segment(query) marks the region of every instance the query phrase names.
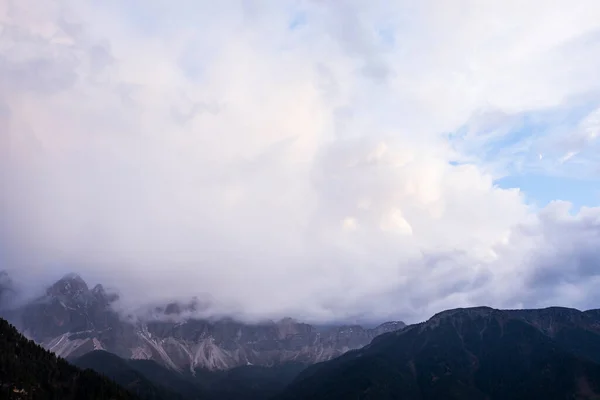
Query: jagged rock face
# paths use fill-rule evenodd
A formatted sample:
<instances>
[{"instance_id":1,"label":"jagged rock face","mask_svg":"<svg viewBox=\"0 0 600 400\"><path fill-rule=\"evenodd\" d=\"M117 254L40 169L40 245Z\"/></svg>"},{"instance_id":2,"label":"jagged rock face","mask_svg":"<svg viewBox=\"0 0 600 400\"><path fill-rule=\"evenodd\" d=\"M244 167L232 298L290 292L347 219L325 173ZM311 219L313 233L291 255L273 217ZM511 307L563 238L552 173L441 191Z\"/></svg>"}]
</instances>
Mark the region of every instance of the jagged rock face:
<instances>
[{"instance_id":1,"label":"jagged rock face","mask_svg":"<svg viewBox=\"0 0 600 400\"><path fill-rule=\"evenodd\" d=\"M374 329L365 329L359 326L340 327L320 332L311 325L287 320L276 323L269 323L250 325L228 320L211 322L203 320L189 320L180 324L160 322L148 323L143 335L150 347L153 357L162 357L165 364L180 368L187 366L214 369L226 369L234 366L251 364L269 366L288 361L296 361L310 364L331 359L344 353L349 350L359 348L366 345L379 333L401 328L405 325L398 323Z\"/></svg>"},{"instance_id":2,"label":"jagged rock face","mask_svg":"<svg viewBox=\"0 0 600 400\"><path fill-rule=\"evenodd\" d=\"M269 366L288 361L296 361L310 364L331 359L349 350L366 346L376 335L404 328L403 322L388 323L373 329L365 329L360 326L345 326L319 330L308 324L300 323L288 318L281 321L258 324L246 324L227 319L211 320L188 319L177 323L160 320L140 322L123 321L110 306L117 296L108 294L100 284L91 290L79 276L71 274L58 281L47 290L46 295L27 305L20 312L20 326L26 335L41 343L48 349L63 357L77 357L94 350L106 350L125 358L151 359L176 370L203 368L208 369L227 369L248 364ZM184 305L174 303L154 309L154 313L159 313L164 317L172 317L195 310L199 305L196 300Z\"/></svg>"},{"instance_id":3,"label":"jagged rock face","mask_svg":"<svg viewBox=\"0 0 600 400\"><path fill-rule=\"evenodd\" d=\"M131 343L131 339L134 335L135 329L122 323L117 313L111 309L110 304L116 299L115 295L108 294L100 285L90 290L84 280L74 274L66 276L47 289L45 295L27 304L20 309L7 316L21 329L24 334L42 344L48 349L64 357L81 355L93 350L103 349L110 347L122 353Z\"/></svg>"},{"instance_id":4,"label":"jagged rock face","mask_svg":"<svg viewBox=\"0 0 600 400\"><path fill-rule=\"evenodd\" d=\"M47 289L46 295L26 305L22 313L22 325L26 333L35 338L53 338L68 332L100 332L113 328L120 323L116 314L108 306L110 302L103 290L96 289L91 292L86 283L78 275L71 275L63 278Z\"/></svg>"}]
</instances>

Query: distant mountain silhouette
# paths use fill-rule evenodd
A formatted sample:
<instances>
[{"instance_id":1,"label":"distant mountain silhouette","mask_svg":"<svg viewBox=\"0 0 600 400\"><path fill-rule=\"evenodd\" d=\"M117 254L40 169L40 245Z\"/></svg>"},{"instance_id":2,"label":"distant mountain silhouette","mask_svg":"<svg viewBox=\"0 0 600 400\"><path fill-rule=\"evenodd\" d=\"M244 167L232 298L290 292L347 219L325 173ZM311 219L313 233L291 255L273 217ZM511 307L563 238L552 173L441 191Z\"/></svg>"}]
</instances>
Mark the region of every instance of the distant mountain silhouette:
<instances>
[{"instance_id":1,"label":"distant mountain silhouette","mask_svg":"<svg viewBox=\"0 0 600 400\"><path fill-rule=\"evenodd\" d=\"M155 367L160 373L154 376L153 382L145 376L145 374L137 370L134 364L115 355L104 351L94 351L84 355L77 359L70 361L75 365L83 369L91 369L111 379L131 392L137 395L142 399L147 400L178 400L186 398L193 399L202 399L199 389L188 383L182 377L178 380L174 377L179 375L154 363ZM161 383L165 383L170 380L174 380L176 384L171 387L162 387ZM190 391L185 396L177 393L180 391L184 391L187 387Z\"/></svg>"}]
</instances>

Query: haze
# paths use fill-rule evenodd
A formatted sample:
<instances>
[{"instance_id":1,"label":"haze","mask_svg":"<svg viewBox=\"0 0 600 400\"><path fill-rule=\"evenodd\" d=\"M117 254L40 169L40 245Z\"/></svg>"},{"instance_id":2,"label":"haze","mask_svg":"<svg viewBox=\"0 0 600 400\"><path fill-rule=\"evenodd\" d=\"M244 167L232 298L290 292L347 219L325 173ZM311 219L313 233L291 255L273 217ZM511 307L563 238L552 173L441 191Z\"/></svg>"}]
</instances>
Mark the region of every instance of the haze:
<instances>
[{"instance_id":1,"label":"haze","mask_svg":"<svg viewBox=\"0 0 600 400\"><path fill-rule=\"evenodd\" d=\"M91 284L99 282L119 289L124 308L170 299L211 298L215 312L253 318L291 316L316 322L358 318L420 320L446 308L475 305L510 308L558 305L585 308L597 307L600 294L600 156L600 3L596 1L279 1L174 1L0 0L0 263L30 293L69 272L78 272Z\"/></svg>"}]
</instances>

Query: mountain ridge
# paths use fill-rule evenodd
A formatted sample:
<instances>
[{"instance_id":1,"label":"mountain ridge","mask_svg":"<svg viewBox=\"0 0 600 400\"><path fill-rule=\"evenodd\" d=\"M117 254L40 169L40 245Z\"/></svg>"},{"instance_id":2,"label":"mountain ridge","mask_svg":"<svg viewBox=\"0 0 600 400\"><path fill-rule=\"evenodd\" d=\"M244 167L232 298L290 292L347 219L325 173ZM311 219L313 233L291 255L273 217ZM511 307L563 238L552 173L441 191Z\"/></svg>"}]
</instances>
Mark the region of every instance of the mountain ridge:
<instances>
[{"instance_id":1,"label":"mountain ridge","mask_svg":"<svg viewBox=\"0 0 600 400\"><path fill-rule=\"evenodd\" d=\"M111 307L118 298L116 294L107 292L100 284L91 289L79 275L71 273L65 276L48 287L44 295L28 303L10 315L12 321L21 329L23 333L59 356L74 358L95 350L106 350L125 359L150 359L177 371L194 371L197 367L212 370L225 370L244 365L271 366L287 362L296 362L311 364L334 358L350 350L362 347L380 334L403 328L405 324L399 321L386 322L368 330L358 325L343 325L324 330L289 318L253 324L239 322L230 318L214 319L198 319L187 316L173 322L173 317L188 312L198 306L193 299L190 304L170 303L153 309L154 319L125 319Z\"/></svg>"},{"instance_id":2,"label":"mountain ridge","mask_svg":"<svg viewBox=\"0 0 600 400\"><path fill-rule=\"evenodd\" d=\"M531 398L560 399L568 398L589 399L600 399L600 314L595 310L582 311L557 307L533 310L498 310L487 307L446 310L421 323L410 325L403 330L382 335L361 349L349 352L333 360L307 367L277 399L332 399L341 398L386 399L401 398L410 400L449 399L460 400L506 398L526 400Z\"/></svg>"}]
</instances>

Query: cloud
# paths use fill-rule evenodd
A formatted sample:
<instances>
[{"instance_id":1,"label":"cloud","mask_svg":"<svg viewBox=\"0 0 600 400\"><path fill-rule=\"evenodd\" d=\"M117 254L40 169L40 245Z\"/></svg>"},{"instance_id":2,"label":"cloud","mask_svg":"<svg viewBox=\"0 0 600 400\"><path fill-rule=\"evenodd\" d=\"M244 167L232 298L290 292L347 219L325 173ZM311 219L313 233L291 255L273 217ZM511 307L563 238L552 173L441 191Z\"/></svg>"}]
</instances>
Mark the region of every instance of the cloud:
<instances>
[{"instance_id":1,"label":"cloud","mask_svg":"<svg viewBox=\"0 0 600 400\"><path fill-rule=\"evenodd\" d=\"M75 269L86 278L120 288L126 307L166 299L208 295L216 301L215 311L254 318L287 315L314 320L365 318L421 318L443 308L469 304L534 305L560 300L563 305L591 306L582 294L592 290L590 266L599 260L586 241L599 211L587 208L574 215L530 208L519 191L501 189L493 182L506 171L506 159L525 164L528 151L513 151L519 146L567 137L571 130L552 131L541 139L524 130L522 136L506 138L528 115L556 125L548 114L555 109L572 109L584 96L587 104L600 104L598 33L600 10L598 3L489 2L484 6L475 1L374 3L280 2L130 2L48 1L40 8L32 1L4 1L0 7L0 189L3 261L15 277L37 285ZM590 137L595 120L592 113L572 122L572 128ZM506 150L479 157L477 151L500 141ZM464 130L460 146L447 135ZM581 261L559 267L566 258ZM301 14L303 23L289 26ZM540 152L532 145L535 161Z\"/></svg>"},{"instance_id":2,"label":"cloud","mask_svg":"<svg viewBox=\"0 0 600 400\"><path fill-rule=\"evenodd\" d=\"M598 163L595 156L600 148L597 140L600 132L600 107L592 111L582 119L568 137L559 141L559 145L562 151L567 150L566 154L560 158L560 163L564 163L576 157L579 163L585 162L587 164L589 163L597 167Z\"/></svg>"}]
</instances>

